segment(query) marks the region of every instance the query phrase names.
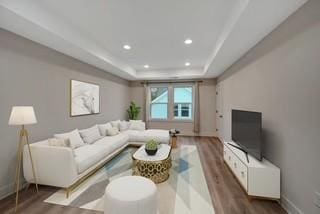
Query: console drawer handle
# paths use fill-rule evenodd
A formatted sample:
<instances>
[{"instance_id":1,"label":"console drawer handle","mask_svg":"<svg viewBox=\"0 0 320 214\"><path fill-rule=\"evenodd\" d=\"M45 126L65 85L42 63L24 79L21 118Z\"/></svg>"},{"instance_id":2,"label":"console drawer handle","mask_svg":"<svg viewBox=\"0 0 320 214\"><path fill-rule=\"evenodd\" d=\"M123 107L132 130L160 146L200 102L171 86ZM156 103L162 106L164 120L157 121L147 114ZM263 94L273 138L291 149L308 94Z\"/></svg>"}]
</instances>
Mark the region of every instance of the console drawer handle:
<instances>
[{"instance_id":1,"label":"console drawer handle","mask_svg":"<svg viewBox=\"0 0 320 214\"><path fill-rule=\"evenodd\" d=\"M229 160L231 160L231 156L229 156Z\"/></svg>"},{"instance_id":2,"label":"console drawer handle","mask_svg":"<svg viewBox=\"0 0 320 214\"><path fill-rule=\"evenodd\" d=\"M244 176L244 172L242 170L241 174L243 178Z\"/></svg>"},{"instance_id":3,"label":"console drawer handle","mask_svg":"<svg viewBox=\"0 0 320 214\"><path fill-rule=\"evenodd\" d=\"M234 162L234 167L237 168L237 164L235 163Z\"/></svg>"}]
</instances>

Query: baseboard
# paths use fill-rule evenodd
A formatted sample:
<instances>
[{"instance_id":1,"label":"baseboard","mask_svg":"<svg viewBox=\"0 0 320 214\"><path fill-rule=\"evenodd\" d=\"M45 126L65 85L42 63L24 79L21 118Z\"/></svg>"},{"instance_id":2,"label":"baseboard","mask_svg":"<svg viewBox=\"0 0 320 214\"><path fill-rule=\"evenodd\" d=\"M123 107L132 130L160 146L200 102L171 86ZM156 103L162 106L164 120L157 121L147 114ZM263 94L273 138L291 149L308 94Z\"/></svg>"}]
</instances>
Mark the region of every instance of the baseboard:
<instances>
[{"instance_id":1,"label":"baseboard","mask_svg":"<svg viewBox=\"0 0 320 214\"><path fill-rule=\"evenodd\" d=\"M192 131L181 131L181 134L179 135L186 136L194 136L209 137L217 137L217 133L215 132L205 132L195 133Z\"/></svg>"},{"instance_id":2,"label":"baseboard","mask_svg":"<svg viewBox=\"0 0 320 214\"><path fill-rule=\"evenodd\" d=\"M199 136L210 137L217 137L217 133L215 132L201 132L200 131Z\"/></svg>"},{"instance_id":3,"label":"baseboard","mask_svg":"<svg viewBox=\"0 0 320 214\"><path fill-rule=\"evenodd\" d=\"M9 183L11 184L8 184L4 186L0 187L0 200L14 193L14 183Z\"/></svg>"},{"instance_id":4,"label":"baseboard","mask_svg":"<svg viewBox=\"0 0 320 214\"><path fill-rule=\"evenodd\" d=\"M280 205L286 210L288 214L304 214L296 205L285 196L282 195L281 198Z\"/></svg>"},{"instance_id":5,"label":"baseboard","mask_svg":"<svg viewBox=\"0 0 320 214\"><path fill-rule=\"evenodd\" d=\"M10 184L5 185L1 187L0 188L0 200L9 196L13 194L14 194L15 190L14 189L14 183L10 183ZM21 189L25 188L25 187L27 183L24 181L23 180L21 186L20 190Z\"/></svg>"}]
</instances>

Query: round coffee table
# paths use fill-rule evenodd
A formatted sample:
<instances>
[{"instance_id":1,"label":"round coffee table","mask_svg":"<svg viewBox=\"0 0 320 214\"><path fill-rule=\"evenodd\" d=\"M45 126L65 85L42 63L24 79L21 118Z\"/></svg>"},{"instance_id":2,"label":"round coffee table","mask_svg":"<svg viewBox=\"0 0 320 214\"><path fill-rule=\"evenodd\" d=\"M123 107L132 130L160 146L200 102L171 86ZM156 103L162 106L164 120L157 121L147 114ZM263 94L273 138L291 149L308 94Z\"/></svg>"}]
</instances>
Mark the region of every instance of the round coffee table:
<instances>
[{"instance_id":1,"label":"round coffee table","mask_svg":"<svg viewBox=\"0 0 320 214\"><path fill-rule=\"evenodd\" d=\"M157 152L155 155L151 156L148 155L145 150L145 146L144 145L139 148L132 156L133 160L133 175L137 175L145 177L150 179L154 182L156 183L160 183L166 181L169 177L169 171L172 165L171 158L171 146L164 144L160 144Z\"/></svg>"}]
</instances>

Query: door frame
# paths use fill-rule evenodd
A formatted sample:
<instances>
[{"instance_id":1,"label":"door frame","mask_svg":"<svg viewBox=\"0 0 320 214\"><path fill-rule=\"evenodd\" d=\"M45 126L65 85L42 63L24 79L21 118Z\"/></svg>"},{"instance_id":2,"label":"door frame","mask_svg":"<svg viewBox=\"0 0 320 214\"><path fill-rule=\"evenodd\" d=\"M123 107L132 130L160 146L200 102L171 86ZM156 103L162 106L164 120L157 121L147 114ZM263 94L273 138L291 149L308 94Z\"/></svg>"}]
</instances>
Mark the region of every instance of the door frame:
<instances>
[{"instance_id":1,"label":"door frame","mask_svg":"<svg viewBox=\"0 0 320 214\"><path fill-rule=\"evenodd\" d=\"M222 143L224 140L224 124L223 99L223 93L222 86L219 82L216 87L216 128L217 136L220 140Z\"/></svg>"}]
</instances>

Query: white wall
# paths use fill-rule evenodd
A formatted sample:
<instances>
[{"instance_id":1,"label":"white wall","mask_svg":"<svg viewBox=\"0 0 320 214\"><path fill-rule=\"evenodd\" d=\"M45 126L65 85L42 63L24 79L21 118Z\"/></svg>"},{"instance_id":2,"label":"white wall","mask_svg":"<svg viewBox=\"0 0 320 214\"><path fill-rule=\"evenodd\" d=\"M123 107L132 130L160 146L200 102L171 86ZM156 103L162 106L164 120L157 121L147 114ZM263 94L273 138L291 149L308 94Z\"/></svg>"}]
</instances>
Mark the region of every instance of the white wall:
<instances>
[{"instance_id":1,"label":"white wall","mask_svg":"<svg viewBox=\"0 0 320 214\"><path fill-rule=\"evenodd\" d=\"M311 0L300 9L279 27L218 78L218 83L222 87L224 118L224 138L231 140L231 109L241 109L263 112L264 156L276 165L281 168L281 182L282 202L291 210L307 214L320 214L320 209L313 204L315 190L320 191L320 143L319 138L320 126L320 5L319 0Z\"/></svg>"}]
</instances>

